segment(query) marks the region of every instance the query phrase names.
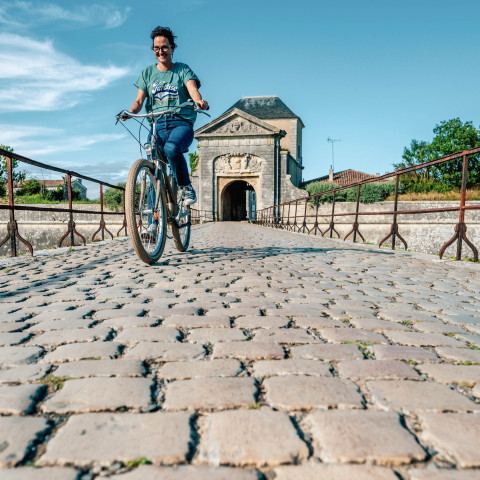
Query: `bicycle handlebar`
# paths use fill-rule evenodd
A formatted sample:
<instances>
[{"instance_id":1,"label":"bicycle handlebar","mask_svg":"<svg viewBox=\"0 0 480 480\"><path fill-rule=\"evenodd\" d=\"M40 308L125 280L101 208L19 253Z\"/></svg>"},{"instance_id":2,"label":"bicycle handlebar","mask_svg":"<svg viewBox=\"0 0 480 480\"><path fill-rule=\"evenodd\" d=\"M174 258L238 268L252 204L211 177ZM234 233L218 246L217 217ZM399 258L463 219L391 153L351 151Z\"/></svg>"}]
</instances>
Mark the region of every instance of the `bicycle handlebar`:
<instances>
[{"instance_id":1,"label":"bicycle handlebar","mask_svg":"<svg viewBox=\"0 0 480 480\"><path fill-rule=\"evenodd\" d=\"M184 107L192 107L196 111L204 114L210 117L210 115L199 108L197 104L191 99L177 106L167 110L153 112L142 114L135 114L131 112L126 110L122 110L119 114L116 115L117 120L116 124L120 119L133 118L149 118L153 120L155 117L159 117L171 113L173 113Z\"/></svg>"}]
</instances>

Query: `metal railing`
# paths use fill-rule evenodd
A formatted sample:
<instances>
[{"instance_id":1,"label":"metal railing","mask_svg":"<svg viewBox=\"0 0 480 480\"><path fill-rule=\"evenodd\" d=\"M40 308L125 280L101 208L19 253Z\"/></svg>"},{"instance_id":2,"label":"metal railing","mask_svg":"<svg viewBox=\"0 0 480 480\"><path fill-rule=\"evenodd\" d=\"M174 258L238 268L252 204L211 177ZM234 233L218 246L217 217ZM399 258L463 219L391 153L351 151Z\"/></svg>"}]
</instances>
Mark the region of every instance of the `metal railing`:
<instances>
[{"instance_id":1,"label":"metal railing","mask_svg":"<svg viewBox=\"0 0 480 480\"><path fill-rule=\"evenodd\" d=\"M335 228L335 218L342 216L355 216L352 228L344 238L345 240L353 234L353 242L357 242L357 235L365 242L364 238L360 231L359 217L364 216L392 214L393 218L390 231L379 243L379 248L391 237L391 248L395 251L397 238L403 243L405 250L409 247L399 231L399 225L397 219L399 215L459 211L459 216L454 235L440 249L439 255L441 259L446 249L457 241L456 260L461 260L463 241L472 250L474 262L478 262L478 251L466 235L467 229L465 221L465 211L470 210L480 210L480 205L466 205L466 197L468 170L470 156L480 153L480 148L474 148L443 157L432 161L398 170L381 176L342 186L326 191L262 209L257 211L257 224L303 233L314 234L320 233L323 238L328 232L331 239L335 232L339 239L340 235ZM462 158L462 177L459 206L438 208L425 208L410 210L398 210L399 182L401 176L431 166ZM383 181L394 177L395 183L395 189L393 211L360 212L360 195L362 186L368 183ZM336 192L357 186L356 207L354 213L335 213ZM327 214L319 214L320 199L321 195L333 195L331 213ZM328 227L324 232L320 229L318 220L322 217L331 218ZM307 212L309 203L313 204L315 213L311 214Z\"/></svg>"},{"instance_id":2,"label":"metal railing","mask_svg":"<svg viewBox=\"0 0 480 480\"><path fill-rule=\"evenodd\" d=\"M194 224L199 224L207 222L214 222L218 220L218 217L216 212L209 211L205 210L200 210L193 208L191 208L191 223Z\"/></svg>"},{"instance_id":3,"label":"metal railing","mask_svg":"<svg viewBox=\"0 0 480 480\"><path fill-rule=\"evenodd\" d=\"M7 225L7 234L5 238L0 241L0 248L10 239L10 256L17 256L17 240L23 243L28 249L31 255L33 255L33 248L31 244L20 235L17 222L15 218L15 211L22 211L67 212L69 216L68 228L66 232L58 241L58 247L60 247L66 238L70 235L70 246L75 245L75 235L79 237L85 246L86 244L86 238L76 230L76 224L74 220L74 214L79 214L100 215L100 220L99 227L92 236L90 240L94 241L98 233L101 232L101 239L104 240L106 231L113 240L113 235L107 228L105 220L105 215L123 215L123 224L117 233L117 237L123 229L127 232L125 213L125 208L120 212L105 212L103 200L103 186L123 191L123 202L125 201L124 188L117 186L71 171L45 164L2 149L0 149L0 155L6 157L7 170L8 178L7 182L8 198L8 205L4 205L0 204L0 210L10 210L9 221ZM48 207L42 207L23 205L15 205L13 176L12 159L37 167L61 173L67 176L68 200L68 208ZM100 188L100 211L95 211L75 209L73 207L72 176L88 181L99 184Z\"/></svg>"}]
</instances>

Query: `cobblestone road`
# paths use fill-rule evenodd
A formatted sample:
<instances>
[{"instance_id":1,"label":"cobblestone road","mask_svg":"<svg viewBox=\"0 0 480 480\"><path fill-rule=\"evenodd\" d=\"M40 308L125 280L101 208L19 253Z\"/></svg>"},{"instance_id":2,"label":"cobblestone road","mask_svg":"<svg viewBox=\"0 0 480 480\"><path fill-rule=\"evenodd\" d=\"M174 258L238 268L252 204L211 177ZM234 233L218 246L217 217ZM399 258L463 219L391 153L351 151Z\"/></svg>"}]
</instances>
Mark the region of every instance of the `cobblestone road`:
<instances>
[{"instance_id":1,"label":"cobblestone road","mask_svg":"<svg viewBox=\"0 0 480 480\"><path fill-rule=\"evenodd\" d=\"M178 255L168 245L163 263L148 267L135 257L127 239L35 257L2 260L0 279L0 478L66 480L108 477L115 480L192 479L464 480L480 479L480 278L478 265L443 262L433 257L309 237L245 224L221 223L195 227L190 252Z\"/></svg>"}]
</instances>

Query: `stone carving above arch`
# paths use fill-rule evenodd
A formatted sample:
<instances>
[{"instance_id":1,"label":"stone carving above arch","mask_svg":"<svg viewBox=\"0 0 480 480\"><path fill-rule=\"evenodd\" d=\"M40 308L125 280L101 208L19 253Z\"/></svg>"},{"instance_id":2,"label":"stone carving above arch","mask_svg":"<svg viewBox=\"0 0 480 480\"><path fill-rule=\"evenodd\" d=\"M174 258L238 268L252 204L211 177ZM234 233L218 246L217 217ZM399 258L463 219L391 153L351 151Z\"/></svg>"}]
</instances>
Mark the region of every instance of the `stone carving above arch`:
<instances>
[{"instance_id":1,"label":"stone carving above arch","mask_svg":"<svg viewBox=\"0 0 480 480\"><path fill-rule=\"evenodd\" d=\"M248 173L253 173L260 172L262 167L262 159L255 155L244 153L245 154L235 153L230 153L216 158L215 160L214 167L215 173L229 174Z\"/></svg>"},{"instance_id":2,"label":"stone carving above arch","mask_svg":"<svg viewBox=\"0 0 480 480\"><path fill-rule=\"evenodd\" d=\"M231 134L235 135L254 134L270 133L264 129L259 126L240 117L237 117L224 124L215 130L215 134Z\"/></svg>"}]
</instances>

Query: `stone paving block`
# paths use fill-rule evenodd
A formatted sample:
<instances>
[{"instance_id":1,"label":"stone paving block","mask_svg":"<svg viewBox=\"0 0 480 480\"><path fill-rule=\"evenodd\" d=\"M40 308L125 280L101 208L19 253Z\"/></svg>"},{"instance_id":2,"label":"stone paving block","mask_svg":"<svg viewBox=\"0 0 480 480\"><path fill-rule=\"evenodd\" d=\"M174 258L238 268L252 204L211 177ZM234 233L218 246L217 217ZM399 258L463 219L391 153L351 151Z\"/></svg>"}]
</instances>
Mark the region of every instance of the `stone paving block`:
<instances>
[{"instance_id":1,"label":"stone paving block","mask_svg":"<svg viewBox=\"0 0 480 480\"><path fill-rule=\"evenodd\" d=\"M477 470L455 470L444 468L445 469L433 468L427 469L410 469L408 472L410 480L480 480L480 472Z\"/></svg>"},{"instance_id":2,"label":"stone paving block","mask_svg":"<svg viewBox=\"0 0 480 480\"><path fill-rule=\"evenodd\" d=\"M5 333L14 333L22 329L29 324L28 323L27 321L23 322L7 321L3 319L0 319L0 332Z\"/></svg>"},{"instance_id":3,"label":"stone paving block","mask_svg":"<svg viewBox=\"0 0 480 480\"><path fill-rule=\"evenodd\" d=\"M160 320L154 317L145 317L147 316L139 317L130 317L126 316L124 317L119 317L103 320L102 320L100 325L104 327L119 328L123 328L127 327L131 328L136 327L150 327L159 323Z\"/></svg>"},{"instance_id":4,"label":"stone paving block","mask_svg":"<svg viewBox=\"0 0 480 480\"><path fill-rule=\"evenodd\" d=\"M402 381L392 380L381 380L377 381L368 381L367 386L375 402L382 408L386 410L392 409L403 412L407 414L417 412L440 412L449 411L453 412L480 411L480 406L476 404L458 392L452 390L446 386L430 382L423 382L407 380Z\"/></svg>"},{"instance_id":5,"label":"stone paving block","mask_svg":"<svg viewBox=\"0 0 480 480\"><path fill-rule=\"evenodd\" d=\"M338 327L344 327L345 325L340 321L336 320L326 317L314 316L310 317L300 317L293 316L293 320L296 326L302 328L309 328L318 329Z\"/></svg>"},{"instance_id":6,"label":"stone paving block","mask_svg":"<svg viewBox=\"0 0 480 480\"><path fill-rule=\"evenodd\" d=\"M216 360L212 360L195 362L191 363L187 362L167 362L159 369L158 374L159 378L172 379L176 379L180 380L184 379L210 377L233 377L238 375L242 370L241 364L238 360L230 359L220 359Z\"/></svg>"},{"instance_id":7,"label":"stone paving block","mask_svg":"<svg viewBox=\"0 0 480 480\"><path fill-rule=\"evenodd\" d=\"M46 332L37 335L28 341L28 345L33 345L55 347L64 344L87 342L102 341L106 339L110 332L108 328L97 327L95 328L87 328L65 329Z\"/></svg>"},{"instance_id":8,"label":"stone paving block","mask_svg":"<svg viewBox=\"0 0 480 480\"><path fill-rule=\"evenodd\" d=\"M46 388L44 385L17 385L13 386L0 386L0 413L5 414L12 414L16 415L28 413L32 411L39 399L43 394Z\"/></svg>"},{"instance_id":9,"label":"stone paving block","mask_svg":"<svg viewBox=\"0 0 480 480\"><path fill-rule=\"evenodd\" d=\"M185 412L157 412L153 413L124 413L120 414L104 413L91 413L71 416L65 425L61 427L54 437L48 442L46 450L37 463L39 465L61 465L70 464L78 466L101 465L107 466L115 461L127 462L140 458L145 458L156 464L184 462L189 451L190 433L190 428L189 424L190 414Z\"/></svg>"},{"instance_id":10,"label":"stone paving block","mask_svg":"<svg viewBox=\"0 0 480 480\"><path fill-rule=\"evenodd\" d=\"M456 337L459 341L466 342L473 345L477 347L480 347L480 334L474 334L467 333L463 334L457 334Z\"/></svg>"},{"instance_id":11,"label":"stone paving block","mask_svg":"<svg viewBox=\"0 0 480 480\"><path fill-rule=\"evenodd\" d=\"M379 343L388 343L387 339L382 335L368 330L364 330L357 328L326 328L321 330L320 334L326 341L334 343L358 342Z\"/></svg>"},{"instance_id":12,"label":"stone paving block","mask_svg":"<svg viewBox=\"0 0 480 480\"><path fill-rule=\"evenodd\" d=\"M429 365L422 365L418 367L421 372L425 374L430 378L438 382L446 384L464 384L462 383L471 384L480 383L480 365L462 365L440 364L431 364Z\"/></svg>"},{"instance_id":13,"label":"stone paving block","mask_svg":"<svg viewBox=\"0 0 480 480\"><path fill-rule=\"evenodd\" d=\"M320 343L324 342L320 339L316 338L305 330L298 328L273 328L271 329L262 329L255 332L253 339L253 341L271 342L291 344Z\"/></svg>"},{"instance_id":14,"label":"stone paving block","mask_svg":"<svg viewBox=\"0 0 480 480\"><path fill-rule=\"evenodd\" d=\"M0 346L12 346L17 345L25 341L32 334L28 332L0 332Z\"/></svg>"},{"instance_id":15,"label":"stone paving block","mask_svg":"<svg viewBox=\"0 0 480 480\"><path fill-rule=\"evenodd\" d=\"M230 409L238 407L247 407L255 405L255 395L257 390L255 386L253 378L223 378L207 377L188 380L179 380L168 384L165 389L165 400L162 408L169 410L194 409L204 410L217 409Z\"/></svg>"},{"instance_id":16,"label":"stone paving block","mask_svg":"<svg viewBox=\"0 0 480 480\"><path fill-rule=\"evenodd\" d=\"M296 316L294 317L305 316L311 317L314 316L319 316L323 309L317 305L301 304L292 305L288 304L284 304L284 306L280 309L266 309L267 316L271 315L276 316L280 315L283 316Z\"/></svg>"},{"instance_id":17,"label":"stone paving block","mask_svg":"<svg viewBox=\"0 0 480 480\"><path fill-rule=\"evenodd\" d=\"M257 480L258 476L256 472L250 469L244 469L224 467L212 467L204 465L193 466L189 465L182 465L174 467L162 467L150 465L142 466L122 475L115 475L109 478L112 480L226 480Z\"/></svg>"},{"instance_id":18,"label":"stone paving block","mask_svg":"<svg viewBox=\"0 0 480 480\"><path fill-rule=\"evenodd\" d=\"M265 398L271 407L280 409L293 410L319 408L362 408L362 397L358 390L357 386L351 382L341 380L337 378L327 377L318 377L299 375L275 377L265 379L263 383L266 390Z\"/></svg>"},{"instance_id":19,"label":"stone paving block","mask_svg":"<svg viewBox=\"0 0 480 480\"><path fill-rule=\"evenodd\" d=\"M73 468L63 467L46 467L42 468L30 467L19 467L2 470L0 473L2 480L78 480L79 472Z\"/></svg>"},{"instance_id":20,"label":"stone paving block","mask_svg":"<svg viewBox=\"0 0 480 480\"><path fill-rule=\"evenodd\" d=\"M126 328L115 337L115 341L125 344L137 343L142 341L163 342L174 342L180 339L182 335L178 329L170 327L157 326L159 327L138 327Z\"/></svg>"},{"instance_id":21,"label":"stone paving block","mask_svg":"<svg viewBox=\"0 0 480 480\"><path fill-rule=\"evenodd\" d=\"M287 375L301 375L324 376L331 376L330 365L326 363L322 363L317 360L301 359L283 359L279 360L261 360L254 363L253 370L253 375L256 377L265 377Z\"/></svg>"},{"instance_id":22,"label":"stone paving block","mask_svg":"<svg viewBox=\"0 0 480 480\"><path fill-rule=\"evenodd\" d=\"M145 407L151 403L151 380L142 378L88 378L84 379L74 379L65 381L62 389L55 392L42 406L43 411L49 413L67 413L72 412L77 413L112 410L124 407L138 409Z\"/></svg>"},{"instance_id":23,"label":"stone paving block","mask_svg":"<svg viewBox=\"0 0 480 480\"><path fill-rule=\"evenodd\" d=\"M205 327L207 328L193 329L189 333L187 339L188 342L205 343L213 343L229 341L243 341L247 339L243 331L237 329L227 328L213 328Z\"/></svg>"},{"instance_id":24,"label":"stone paving block","mask_svg":"<svg viewBox=\"0 0 480 480\"><path fill-rule=\"evenodd\" d=\"M87 328L95 322L91 319L70 319L68 320L61 320L43 321L32 325L25 331L31 332L48 331L57 330Z\"/></svg>"},{"instance_id":25,"label":"stone paving block","mask_svg":"<svg viewBox=\"0 0 480 480\"><path fill-rule=\"evenodd\" d=\"M398 415L394 412L382 412L367 410L330 410L313 412L304 420L305 428L310 431L313 439L315 452L324 462L357 463L366 462L392 466L404 464L422 460L427 456L424 450L416 443L415 439L401 424Z\"/></svg>"},{"instance_id":26,"label":"stone paving block","mask_svg":"<svg viewBox=\"0 0 480 480\"><path fill-rule=\"evenodd\" d=\"M416 310L411 306L405 306L401 305L399 306L395 306L380 308L378 315L381 318L385 320L397 322L410 321L414 322L419 321L433 321L437 318L436 315L426 312Z\"/></svg>"},{"instance_id":27,"label":"stone paving block","mask_svg":"<svg viewBox=\"0 0 480 480\"><path fill-rule=\"evenodd\" d=\"M200 345L196 344L157 342L140 342L140 343L130 346L125 354L125 358L135 358L144 360L149 359L156 361L191 361L202 360L205 356L205 349Z\"/></svg>"},{"instance_id":28,"label":"stone paving block","mask_svg":"<svg viewBox=\"0 0 480 480\"><path fill-rule=\"evenodd\" d=\"M4 368L0 369L0 383L25 382L37 379L43 377L50 368L50 365L45 365L31 364L29 365L21 365L14 367L8 368Z\"/></svg>"},{"instance_id":29,"label":"stone paving block","mask_svg":"<svg viewBox=\"0 0 480 480\"><path fill-rule=\"evenodd\" d=\"M480 383L473 387L472 392L474 396L480 399Z\"/></svg>"},{"instance_id":30,"label":"stone paving block","mask_svg":"<svg viewBox=\"0 0 480 480\"><path fill-rule=\"evenodd\" d=\"M17 364L21 364L30 363L34 362L42 353L42 349L38 347L28 346L5 346L0 349L0 366L4 367L13 366Z\"/></svg>"},{"instance_id":31,"label":"stone paving block","mask_svg":"<svg viewBox=\"0 0 480 480\"><path fill-rule=\"evenodd\" d=\"M421 347L426 346L448 346L465 347L465 343L446 335L431 333L405 332L389 331L384 334L393 342L404 345L417 346Z\"/></svg>"},{"instance_id":32,"label":"stone paving block","mask_svg":"<svg viewBox=\"0 0 480 480\"><path fill-rule=\"evenodd\" d=\"M20 462L26 456L30 449L34 440L49 428L46 419L39 417L32 417L0 416L0 444L2 448L0 450L0 468L12 466Z\"/></svg>"},{"instance_id":33,"label":"stone paving block","mask_svg":"<svg viewBox=\"0 0 480 480\"><path fill-rule=\"evenodd\" d=\"M393 471L387 468L364 465L317 464L313 463L309 464L290 466L284 466L275 468L275 480L369 480L399 480Z\"/></svg>"},{"instance_id":34,"label":"stone paving block","mask_svg":"<svg viewBox=\"0 0 480 480\"><path fill-rule=\"evenodd\" d=\"M357 345L329 344L308 344L310 345L295 346L290 349L292 358L314 359L317 360L332 361L363 359L363 355Z\"/></svg>"},{"instance_id":35,"label":"stone paving block","mask_svg":"<svg viewBox=\"0 0 480 480\"><path fill-rule=\"evenodd\" d=\"M106 342L97 341L93 342L86 342L61 345L51 352L46 354L41 361L50 363L53 362L62 362L89 359L100 359L113 358L118 354L120 344L117 342Z\"/></svg>"},{"instance_id":36,"label":"stone paving block","mask_svg":"<svg viewBox=\"0 0 480 480\"><path fill-rule=\"evenodd\" d=\"M286 327L290 323L290 319L288 317L274 316L256 316L248 315L235 318L234 322L237 327L240 328L256 329L259 328L265 329Z\"/></svg>"},{"instance_id":37,"label":"stone paving block","mask_svg":"<svg viewBox=\"0 0 480 480\"><path fill-rule=\"evenodd\" d=\"M138 376L143 376L145 373L145 368L142 361L137 359L105 359L103 360L86 360L74 361L61 364L52 374L57 377L68 378L99 377L110 377L117 376L121 377Z\"/></svg>"},{"instance_id":38,"label":"stone paving block","mask_svg":"<svg viewBox=\"0 0 480 480\"><path fill-rule=\"evenodd\" d=\"M289 417L284 412L275 412L265 409L259 410L236 410L213 413L204 418L200 430L200 444L198 448L198 462L213 465L256 466L275 466L287 463L293 463L294 460L301 461L308 456L308 447L299 437Z\"/></svg>"},{"instance_id":39,"label":"stone paving block","mask_svg":"<svg viewBox=\"0 0 480 480\"><path fill-rule=\"evenodd\" d=\"M396 360L345 360L339 362L337 367L340 377L354 379L420 379L419 374L412 368L402 361Z\"/></svg>"},{"instance_id":40,"label":"stone paving block","mask_svg":"<svg viewBox=\"0 0 480 480\"><path fill-rule=\"evenodd\" d=\"M95 320L103 320L112 319L120 317L133 317L142 316L147 309L148 304L127 304L125 307L116 309L110 309L97 311L93 314L92 318Z\"/></svg>"},{"instance_id":41,"label":"stone paving block","mask_svg":"<svg viewBox=\"0 0 480 480\"><path fill-rule=\"evenodd\" d=\"M230 328L230 320L228 316L228 309L224 309L226 310L225 316L210 316L204 315L200 316L188 315L181 315L169 316L162 321L162 326L167 326L187 328L199 328L212 327L216 328L221 327L225 327Z\"/></svg>"},{"instance_id":42,"label":"stone paving block","mask_svg":"<svg viewBox=\"0 0 480 480\"><path fill-rule=\"evenodd\" d=\"M367 351L375 356L376 359L381 360L404 360L409 361L409 360L420 363L427 363L440 361L439 360L435 353L424 348L411 346L383 345L373 345L367 347Z\"/></svg>"},{"instance_id":43,"label":"stone paving block","mask_svg":"<svg viewBox=\"0 0 480 480\"><path fill-rule=\"evenodd\" d=\"M279 344L272 342L223 342L214 345L213 350L212 358L226 358L249 359L279 359L284 358L285 354L283 349Z\"/></svg>"},{"instance_id":44,"label":"stone paving block","mask_svg":"<svg viewBox=\"0 0 480 480\"><path fill-rule=\"evenodd\" d=\"M420 434L421 440L431 447L448 460L453 461L462 468L472 468L480 466L480 450L478 447L478 433L480 430L480 415L476 414L456 413L423 413L419 418L423 428Z\"/></svg>"},{"instance_id":45,"label":"stone paving block","mask_svg":"<svg viewBox=\"0 0 480 480\"><path fill-rule=\"evenodd\" d=\"M454 326L447 324L439 322L417 322L412 325L412 327L414 330L425 333L439 333L444 334L463 333L467 333L463 328L458 326Z\"/></svg>"},{"instance_id":46,"label":"stone paving block","mask_svg":"<svg viewBox=\"0 0 480 480\"><path fill-rule=\"evenodd\" d=\"M357 328L362 329L369 330L381 333L390 330L410 331L408 327L399 323L383 320L375 318L358 318L354 317L349 319L349 323Z\"/></svg>"}]
</instances>

